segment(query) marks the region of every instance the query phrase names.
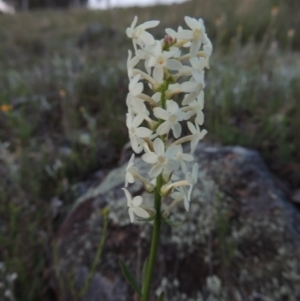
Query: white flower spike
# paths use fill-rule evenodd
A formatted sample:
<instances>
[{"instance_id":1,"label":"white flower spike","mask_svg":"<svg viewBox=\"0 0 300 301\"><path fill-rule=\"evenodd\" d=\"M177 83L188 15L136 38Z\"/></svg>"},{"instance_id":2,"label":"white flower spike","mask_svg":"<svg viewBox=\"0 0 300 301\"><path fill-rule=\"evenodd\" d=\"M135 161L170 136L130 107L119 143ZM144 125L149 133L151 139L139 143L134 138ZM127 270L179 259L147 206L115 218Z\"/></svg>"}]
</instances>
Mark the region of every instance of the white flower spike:
<instances>
[{"instance_id":1,"label":"white flower spike","mask_svg":"<svg viewBox=\"0 0 300 301\"><path fill-rule=\"evenodd\" d=\"M134 154L130 159L126 169L125 182L125 187L137 181L141 182L147 192L155 194L155 198L161 198L158 204L156 200L151 208L142 205L142 196L132 197L127 189L123 189L127 199L128 211L132 223L136 216L143 218L153 217L152 212L168 217L172 210L180 204L184 206L185 210L189 212L192 190L198 179L198 163L194 164L191 172L191 165L194 160L193 154L199 141L204 137L207 131L198 127L204 124L204 104L205 72L209 67L209 60L213 47L205 31L203 20L185 17L185 22L189 28L178 27L177 31L172 29L166 29L167 34L163 40L156 40L147 30L159 25L159 21L150 21L137 25L137 17L135 17L131 25L126 31L128 37L132 39L135 52L128 51L127 67L129 82L129 91L126 101L128 108L126 123L132 148L137 153L142 153L142 160L149 164L148 179L141 175L138 168L134 166ZM171 195L173 202L168 206L163 204L161 197ZM182 129L187 126L190 132L187 136L182 135ZM174 172L180 168L184 174L181 178ZM183 144L190 144L190 154L188 152ZM165 205L165 209L160 208Z\"/></svg>"}]
</instances>

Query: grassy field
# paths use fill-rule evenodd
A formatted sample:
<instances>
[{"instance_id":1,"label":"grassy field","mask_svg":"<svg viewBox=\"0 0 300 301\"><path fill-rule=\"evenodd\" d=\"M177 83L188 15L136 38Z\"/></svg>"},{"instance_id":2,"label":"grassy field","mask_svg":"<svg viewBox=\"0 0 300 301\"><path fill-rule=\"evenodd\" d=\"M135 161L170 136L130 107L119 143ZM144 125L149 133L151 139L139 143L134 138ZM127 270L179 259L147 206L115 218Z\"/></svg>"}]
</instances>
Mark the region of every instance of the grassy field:
<instances>
[{"instance_id":1,"label":"grassy field","mask_svg":"<svg viewBox=\"0 0 300 301\"><path fill-rule=\"evenodd\" d=\"M127 132L125 126L125 102L128 82L126 72L127 50L133 47L125 35L125 28L130 25L135 14L141 22L152 19L162 20L160 28L152 31L158 37L164 37L163 28L184 25L183 16L188 15L203 18L214 47L210 70L207 74L205 125L209 132L205 140L215 143L246 146L260 151L272 171L286 181L288 190L292 192L300 187L300 141L299 137L300 119L300 32L300 11L298 1L248 0L195 0L180 5L145 8L116 9L111 11L93 12L85 10L51 11L45 10L0 17L0 234L0 260L7 270L0 267L0 282L4 283L0 293L10 287L16 301L51 300L48 283L48 269L51 258L51 241L58 226L80 191L80 184L100 168L116 165L122 148L127 141ZM4 276L16 272L19 276L14 284L10 283ZM110 150L111 156L105 157L105 149ZM55 204L60 204L57 214Z\"/></svg>"}]
</instances>

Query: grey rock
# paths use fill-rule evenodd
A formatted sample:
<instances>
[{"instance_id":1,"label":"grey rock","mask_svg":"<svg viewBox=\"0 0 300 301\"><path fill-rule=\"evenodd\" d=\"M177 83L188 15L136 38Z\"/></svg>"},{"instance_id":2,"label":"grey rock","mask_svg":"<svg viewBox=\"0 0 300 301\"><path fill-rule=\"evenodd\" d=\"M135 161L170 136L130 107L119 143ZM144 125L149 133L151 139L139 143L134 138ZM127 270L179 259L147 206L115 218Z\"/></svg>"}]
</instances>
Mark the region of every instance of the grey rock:
<instances>
[{"instance_id":1,"label":"grey rock","mask_svg":"<svg viewBox=\"0 0 300 301\"><path fill-rule=\"evenodd\" d=\"M277 185L258 153L241 147L217 147L201 144L194 153L199 166L199 181L193 191L190 211L187 215L182 205L171 217L176 220L187 219L180 227L171 228L163 223L161 234L161 241L154 279L152 300L156 300L154 296L164 289L168 300L208 300L229 301L280 300L296 301L300 300L300 213L285 197ZM124 184L125 164L109 172L101 182L95 184L79 197L69 215L60 228L56 240L57 257L54 261L55 288L60 300L98 301L103 300L138 300L121 274L118 261L121 257L140 278L139 272L144 260L148 255L151 231L151 225L147 223L130 224L124 195L121 189ZM73 282L73 291L79 291L88 275L101 236L102 220L99 210L107 205L110 209L108 235L96 273L86 294L77 300L70 292ZM152 195L145 193L140 183L135 183L128 188L133 195L142 194L145 202L152 202ZM147 176L148 166L137 157L136 163L143 175ZM167 197L163 203L170 202Z\"/></svg>"}]
</instances>

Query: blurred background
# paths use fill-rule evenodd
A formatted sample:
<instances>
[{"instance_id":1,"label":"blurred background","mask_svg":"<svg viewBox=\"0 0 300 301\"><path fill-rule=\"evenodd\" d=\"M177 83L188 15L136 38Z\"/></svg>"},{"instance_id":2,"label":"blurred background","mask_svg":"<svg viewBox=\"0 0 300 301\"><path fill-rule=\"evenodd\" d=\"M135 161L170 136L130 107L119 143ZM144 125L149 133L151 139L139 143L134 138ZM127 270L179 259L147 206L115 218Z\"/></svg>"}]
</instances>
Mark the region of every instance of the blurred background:
<instances>
[{"instance_id":1,"label":"blurred background","mask_svg":"<svg viewBox=\"0 0 300 301\"><path fill-rule=\"evenodd\" d=\"M207 32L214 46L210 70L206 72L205 105L205 127L209 133L205 138L205 142L226 145L240 145L260 151L270 170L281 180L282 189L295 206L300 206L300 31L300 0L204 0L182 1L76 0L18 0L4 2L0 0L0 129L0 284L0 294L7 292L7 287L14 291L14 299L6 296L4 300L52 300L49 291L49 274L51 242L59 226L71 207L76 197L82 193L91 177L100 169L109 169L118 164L122 150L128 139L125 124L126 107L125 102L128 84L126 65L128 49L132 49L131 41L126 37L125 31L137 14L140 22L154 19L161 20L160 26L151 31L156 38L164 38L163 28L184 25L183 16L189 16L204 19Z\"/></svg>"}]
</instances>

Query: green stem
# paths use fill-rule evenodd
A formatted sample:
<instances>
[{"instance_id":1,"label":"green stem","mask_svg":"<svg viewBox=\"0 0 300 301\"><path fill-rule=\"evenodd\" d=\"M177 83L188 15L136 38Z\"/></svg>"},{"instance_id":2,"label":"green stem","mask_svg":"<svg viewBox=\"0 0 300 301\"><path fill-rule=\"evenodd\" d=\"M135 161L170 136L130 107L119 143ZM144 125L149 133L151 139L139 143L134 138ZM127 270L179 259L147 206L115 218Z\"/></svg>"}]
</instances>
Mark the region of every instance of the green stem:
<instances>
[{"instance_id":1,"label":"green stem","mask_svg":"<svg viewBox=\"0 0 300 301\"><path fill-rule=\"evenodd\" d=\"M155 198L155 202L156 216L154 220L153 230L152 237L149 259L147 266L147 271L146 276L143 293L141 300L142 301L148 301L153 275L154 268L157 252L159 241L160 234L161 218L160 210L161 204L161 199L160 190L163 184L162 175L159 175L156 180Z\"/></svg>"}]
</instances>

